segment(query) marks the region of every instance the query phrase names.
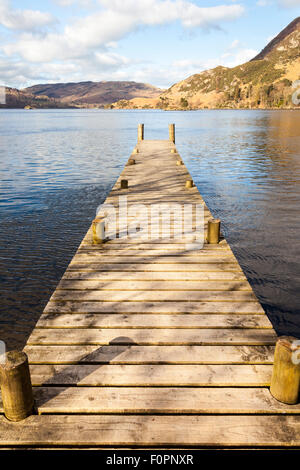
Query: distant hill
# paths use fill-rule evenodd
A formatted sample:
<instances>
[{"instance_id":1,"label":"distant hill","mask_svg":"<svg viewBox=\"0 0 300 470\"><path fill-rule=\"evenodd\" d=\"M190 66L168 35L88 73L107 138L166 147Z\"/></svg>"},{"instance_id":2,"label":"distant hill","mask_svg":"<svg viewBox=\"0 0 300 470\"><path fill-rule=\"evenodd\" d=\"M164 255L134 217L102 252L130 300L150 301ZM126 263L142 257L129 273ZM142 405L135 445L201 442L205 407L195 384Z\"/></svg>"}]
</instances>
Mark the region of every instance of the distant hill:
<instances>
[{"instance_id":1,"label":"distant hill","mask_svg":"<svg viewBox=\"0 0 300 470\"><path fill-rule=\"evenodd\" d=\"M145 108L178 109L229 108L285 108L294 107L292 100L292 95L295 91L292 87L293 81L300 79L300 17L298 17L281 32L255 57L250 61L233 68L229 68L221 66L193 75L186 79L177 83L161 94L158 100L136 100L114 103L115 108Z\"/></svg>"},{"instance_id":2,"label":"distant hill","mask_svg":"<svg viewBox=\"0 0 300 470\"><path fill-rule=\"evenodd\" d=\"M103 106L119 100L129 100L133 98L156 98L164 91L148 84L141 83L137 83L133 81L110 81L94 82L89 81L77 83L62 83L37 85L21 90L36 97L44 96L72 105L85 107L98 106Z\"/></svg>"},{"instance_id":3,"label":"distant hill","mask_svg":"<svg viewBox=\"0 0 300 470\"><path fill-rule=\"evenodd\" d=\"M49 98L46 96L42 96L36 97L28 92L19 90L15 88L6 87L5 90L6 100L6 104L0 104L0 108L30 108L34 109L41 108L62 108L71 107L67 104L63 104L57 100L53 98Z\"/></svg>"}]
</instances>

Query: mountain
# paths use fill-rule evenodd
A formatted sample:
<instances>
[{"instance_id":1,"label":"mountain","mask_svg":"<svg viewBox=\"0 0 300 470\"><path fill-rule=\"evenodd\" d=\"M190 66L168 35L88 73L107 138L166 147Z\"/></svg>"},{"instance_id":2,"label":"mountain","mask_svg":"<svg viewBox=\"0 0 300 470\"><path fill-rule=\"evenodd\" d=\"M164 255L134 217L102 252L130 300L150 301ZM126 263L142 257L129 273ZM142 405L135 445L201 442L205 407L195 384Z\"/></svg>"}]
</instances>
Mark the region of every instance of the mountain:
<instances>
[{"instance_id":1,"label":"mountain","mask_svg":"<svg viewBox=\"0 0 300 470\"><path fill-rule=\"evenodd\" d=\"M60 103L60 102L53 98L49 98L46 96L35 97L34 95L28 92L19 90L15 88L6 87L5 92L6 104L0 104L0 108L35 108L63 108L70 107L69 105Z\"/></svg>"},{"instance_id":2,"label":"mountain","mask_svg":"<svg viewBox=\"0 0 300 470\"><path fill-rule=\"evenodd\" d=\"M298 17L273 39L258 55L248 62L233 68L229 68L220 66L215 68L192 76L174 85L160 96L157 106L164 109L234 108L270 108L293 107L292 94L296 91L292 87L293 81L300 79L300 17Z\"/></svg>"},{"instance_id":3,"label":"mountain","mask_svg":"<svg viewBox=\"0 0 300 470\"><path fill-rule=\"evenodd\" d=\"M103 106L119 100L128 100L135 98L151 99L156 98L161 94L163 90L147 84L130 81L110 81L94 82L89 81L77 83L62 83L37 85L21 90L36 97L42 96L57 100L63 103L83 107Z\"/></svg>"}]
</instances>

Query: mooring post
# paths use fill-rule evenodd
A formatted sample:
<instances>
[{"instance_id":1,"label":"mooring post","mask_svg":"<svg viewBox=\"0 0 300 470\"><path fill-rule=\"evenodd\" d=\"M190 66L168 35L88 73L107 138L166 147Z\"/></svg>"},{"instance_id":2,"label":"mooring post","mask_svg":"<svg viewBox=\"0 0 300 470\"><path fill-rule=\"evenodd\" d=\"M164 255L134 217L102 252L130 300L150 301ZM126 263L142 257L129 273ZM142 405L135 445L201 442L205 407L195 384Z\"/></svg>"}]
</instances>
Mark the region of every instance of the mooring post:
<instances>
[{"instance_id":1,"label":"mooring post","mask_svg":"<svg viewBox=\"0 0 300 470\"><path fill-rule=\"evenodd\" d=\"M138 127L138 141L140 141L144 140L144 124L139 124Z\"/></svg>"},{"instance_id":2,"label":"mooring post","mask_svg":"<svg viewBox=\"0 0 300 470\"><path fill-rule=\"evenodd\" d=\"M169 140L175 144L175 124L169 124Z\"/></svg>"},{"instance_id":3,"label":"mooring post","mask_svg":"<svg viewBox=\"0 0 300 470\"><path fill-rule=\"evenodd\" d=\"M177 153L177 150L175 149L171 149L171 153Z\"/></svg>"},{"instance_id":4,"label":"mooring post","mask_svg":"<svg viewBox=\"0 0 300 470\"><path fill-rule=\"evenodd\" d=\"M299 402L300 384L300 340L294 337L288 336L281 336L277 341L275 350L274 363L272 374L270 392L275 399L286 404L296 404Z\"/></svg>"},{"instance_id":5,"label":"mooring post","mask_svg":"<svg viewBox=\"0 0 300 470\"><path fill-rule=\"evenodd\" d=\"M177 160L176 165L179 166L183 165L183 161L181 160Z\"/></svg>"},{"instance_id":6,"label":"mooring post","mask_svg":"<svg viewBox=\"0 0 300 470\"><path fill-rule=\"evenodd\" d=\"M186 180L185 187L188 189L193 187L194 185L193 180Z\"/></svg>"},{"instance_id":7,"label":"mooring post","mask_svg":"<svg viewBox=\"0 0 300 470\"><path fill-rule=\"evenodd\" d=\"M220 241L220 227L221 223L220 219L212 219L208 220L207 238L207 242L210 244L218 244Z\"/></svg>"},{"instance_id":8,"label":"mooring post","mask_svg":"<svg viewBox=\"0 0 300 470\"><path fill-rule=\"evenodd\" d=\"M121 190L122 189L128 189L128 180L124 179L122 179L120 183Z\"/></svg>"},{"instance_id":9,"label":"mooring post","mask_svg":"<svg viewBox=\"0 0 300 470\"><path fill-rule=\"evenodd\" d=\"M135 159L131 158L128 160L128 165L134 165L135 163Z\"/></svg>"},{"instance_id":10,"label":"mooring post","mask_svg":"<svg viewBox=\"0 0 300 470\"><path fill-rule=\"evenodd\" d=\"M104 242L105 240L105 221L103 217L98 217L94 219L92 223L93 243L95 244L99 244Z\"/></svg>"},{"instance_id":11,"label":"mooring post","mask_svg":"<svg viewBox=\"0 0 300 470\"><path fill-rule=\"evenodd\" d=\"M0 364L0 381L3 407L6 418L11 421L21 421L33 413L34 401L27 355L23 352L17 351L12 351L5 353L3 361Z\"/></svg>"},{"instance_id":12,"label":"mooring post","mask_svg":"<svg viewBox=\"0 0 300 470\"><path fill-rule=\"evenodd\" d=\"M132 153L135 154L139 153L139 152L138 148L134 148Z\"/></svg>"}]
</instances>

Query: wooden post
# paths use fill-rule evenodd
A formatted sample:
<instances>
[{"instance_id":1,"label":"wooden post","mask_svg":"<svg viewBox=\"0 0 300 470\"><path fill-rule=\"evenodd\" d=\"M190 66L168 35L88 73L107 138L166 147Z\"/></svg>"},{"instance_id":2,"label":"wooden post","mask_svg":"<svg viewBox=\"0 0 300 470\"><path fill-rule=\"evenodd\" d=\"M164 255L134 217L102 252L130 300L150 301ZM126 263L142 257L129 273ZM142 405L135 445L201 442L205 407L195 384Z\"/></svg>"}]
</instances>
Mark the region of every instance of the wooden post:
<instances>
[{"instance_id":1,"label":"wooden post","mask_svg":"<svg viewBox=\"0 0 300 470\"><path fill-rule=\"evenodd\" d=\"M144 124L139 124L138 127L138 141L140 141L144 140Z\"/></svg>"},{"instance_id":2,"label":"wooden post","mask_svg":"<svg viewBox=\"0 0 300 470\"><path fill-rule=\"evenodd\" d=\"M128 165L134 165L135 163L135 159L131 158L128 160Z\"/></svg>"},{"instance_id":3,"label":"wooden post","mask_svg":"<svg viewBox=\"0 0 300 470\"><path fill-rule=\"evenodd\" d=\"M175 124L169 124L169 140L175 144Z\"/></svg>"},{"instance_id":4,"label":"wooden post","mask_svg":"<svg viewBox=\"0 0 300 470\"><path fill-rule=\"evenodd\" d=\"M193 180L186 180L185 188L186 187L188 189L193 187L194 185Z\"/></svg>"},{"instance_id":5,"label":"wooden post","mask_svg":"<svg viewBox=\"0 0 300 470\"><path fill-rule=\"evenodd\" d=\"M175 149L171 149L171 153L177 153L177 150Z\"/></svg>"},{"instance_id":6,"label":"wooden post","mask_svg":"<svg viewBox=\"0 0 300 470\"><path fill-rule=\"evenodd\" d=\"M93 241L94 244L100 244L104 242L105 240L105 221L103 217L98 217L94 219L92 223Z\"/></svg>"},{"instance_id":7,"label":"wooden post","mask_svg":"<svg viewBox=\"0 0 300 470\"><path fill-rule=\"evenodd\" d=\"M177 160L176 165L179 166L183 165L183 161L181 160Z\"/></svg>"},{"instance_id":8,"label":"wooden post","mask_svg":"<svg viewBox=\"0 0 300 470\"><path fill-rule=\"evenodd\" d=\"M128 180L122 179L120 183L121 189L127 189L128 187Z\"/></svg>"},{"instance_id":9,"label":"wooden post","mask_svg":"<svg viewBox=\"0 0 300 470\"><path fill-rule=\"evenodd\" d=\"M218 244L220 240L220 227L221 223L220 219L211 219L209 220L208 221L207 240L207 242L210 244Z\"/></svg>"},{"instance_id":10,"label":"wooden post","mask_svg":"<svg viewBox=\"0 0 300 470\"><path fill-rule=\"evenodd\" d=\"M273 371L272 374L270 391L274 398L281 402L288 404L296 404L299 402L300 382L300 341L293 337L289 336L281 336L277 341L275 351Z\"/></svg>"},{"instance_id":11,"label":"wooden post","mask_svg":"<svg viewBox=\"0 0 300 470\"><path fill-rule=\"evenodd\" d=\"M15 351L10 351L5 354L4 362L0 363L0 379L3 407L6 418L11 421L21 421L33 413L34 402L30 375L27 355L23 352Z\"/></svg>"},{"instance_id":12,"label":"wooden post","mask_svg":"<svg viewBox=\"0 0 300 470\"><path fill-rule=\"evenodd\" d=\"M132 153L135 154L139 153L139 150L136 148L134 148Z\"/></svg>"}]
</instances>

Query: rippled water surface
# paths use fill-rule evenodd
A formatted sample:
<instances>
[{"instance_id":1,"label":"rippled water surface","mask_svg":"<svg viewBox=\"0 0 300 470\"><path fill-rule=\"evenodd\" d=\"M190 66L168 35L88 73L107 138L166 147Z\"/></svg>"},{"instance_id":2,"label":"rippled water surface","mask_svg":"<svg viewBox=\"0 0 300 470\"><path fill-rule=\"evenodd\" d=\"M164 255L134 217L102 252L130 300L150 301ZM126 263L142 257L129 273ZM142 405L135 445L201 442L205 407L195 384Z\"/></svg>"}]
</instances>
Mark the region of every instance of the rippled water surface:
<instances>
[{"instance_id":1,"label":"rippled water surface","mask_svg":"<svg viewBox=\"0 0 300 470\"><path fill-rule=\"evenodd\" d=\"M175 122L177 146L212 213L222 219L224 233L278 333L300 335L300 123L300 111L210 111L184 112L77 110L0 110L0 339L5 340L10 348L23 346L94 216L96 208L104 199L118 176L136 142L137 126L139 122L145 122L145 139L163 139L168 137L168 123Z\"/></svg>"}]
</instances>

